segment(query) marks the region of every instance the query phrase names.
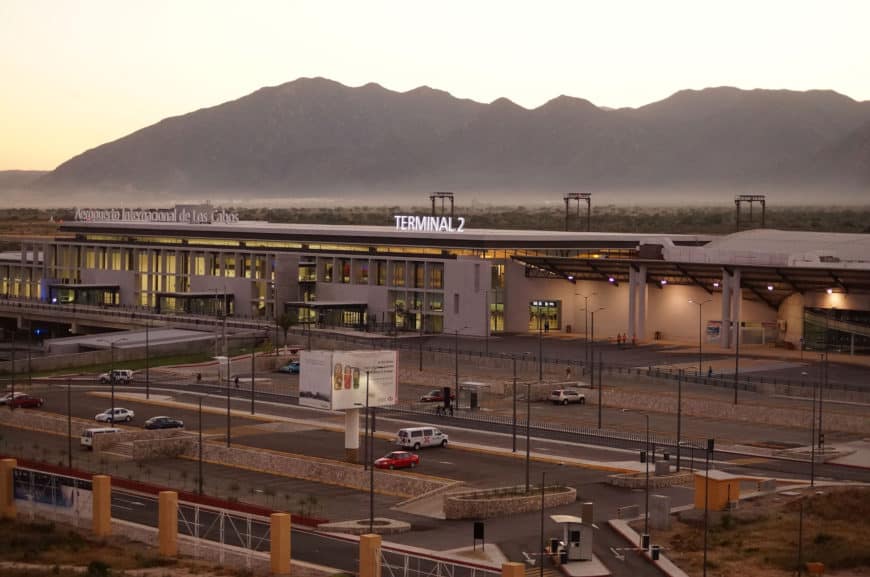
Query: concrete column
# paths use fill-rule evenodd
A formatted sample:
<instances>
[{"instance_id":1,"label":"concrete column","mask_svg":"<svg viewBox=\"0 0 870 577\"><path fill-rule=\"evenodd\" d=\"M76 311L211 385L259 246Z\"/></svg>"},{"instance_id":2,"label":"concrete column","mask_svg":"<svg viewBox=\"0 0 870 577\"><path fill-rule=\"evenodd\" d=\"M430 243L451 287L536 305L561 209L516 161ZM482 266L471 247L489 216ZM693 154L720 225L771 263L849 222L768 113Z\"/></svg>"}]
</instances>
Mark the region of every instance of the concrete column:
<instances>
[{"instance_id":1,"label":"concrete column","mask_svg":"<svg viewBox=\"0 0 870 577\"><path fill-rule=\"evenodd\" d=\"M636 304L637 282L635 269L630 264L629 271L629 292L628 315L628 337L631 339L635 339L637 335L636 328Z\"/></svg>"},{"instance_id":2,"label":"concrete column","mask_svg":"<svg viewBox=\"0 0 870 577\"><path fill-rule=\"evenodd\" d=\"M345 410L345 439L346 459L348 462L359 463L360 432L359 417L360 410L355 408Z\"/></svg>"},{"instance_id":3,"label":"concrete column","mask_svg":"<svg viewBox=\"0 0 870 577\"><path fill-rule=\"evenodd\" d=\"M291 570L291 516L287 513L273 513L270 517L271 521L270 542L271 573L274 575L289 575Z\"/></svg>"},{"instance_id":4,"label":"concrete column","mask_svg":"<svg viewBox=\"0 0 870 577\"><path fill-rule=\"evenodd\" d=\"M524 564L516 562L507 562L502 564L501 577L525 577L525 568Z\"/></svg>"},{"instance_id":5,"label":"concrete column","mask_svg":"<svg viewBox=\"0 0 870 577\"><path fill-rule=\"evenodd\" d=\"M731 338L730 339L731 329L731 276L727 271L723 270L721 285L722 292L721 295L721 317L720 346L723 348L730 348Z\"/></svg>"},{"instance_id":6,"label":"concrete column","mask_svg":"<svg viewBox=\"0 0 870 577\"><path fill-rule=\"evenodd\" d=\"M177 557L177 542L178 518L178 494L174 491L161 491L159 494L159 514L158 525L159 555L166 557Z\"/></svg>"},{"instance_id":7,"label":"concrete column","mask_svg":"<svg viewBox=\"0 0 870 577\"><path fill-rule=\"evenodd\" d=\"M639 272L638 279L637 296L638 300L637 309L637 341L645 341L647 337L646 326L647 289L647 270L646 266L642 265Z\"/></svg>"},{"instance_id":8,"label":"concrete column","mask_svg":"<svg viewBox=\"0 0 870 577\"><path fill-rule=\"evenodd\" d=\"M381 536L377 534L366 534L360 536L359 545L359 569L358 573L359 577L381 577Z\"/></svg>"},{"instance_id":9,"label":"concrete column","mask_svg":"<svg viewBox=\"0 0 870 577\"><path fill-rule=\"evenodd\" d=\"M104 475L94 475L92 478L92 529L95 536L100 537L108 537L111 533L111 477Z\"/></svg>"},{"instance_id":10,"label":"concrete column","mask_svg":"<svg viewBox=\"0 0 870 577\"><path fill-rule=\"evenodd\" d=\"M13 489L14 489L13 472L17 465L16 459L0 459L0 518L7 519L16 519L16 507Z\"/></svg>"}]
</instances>

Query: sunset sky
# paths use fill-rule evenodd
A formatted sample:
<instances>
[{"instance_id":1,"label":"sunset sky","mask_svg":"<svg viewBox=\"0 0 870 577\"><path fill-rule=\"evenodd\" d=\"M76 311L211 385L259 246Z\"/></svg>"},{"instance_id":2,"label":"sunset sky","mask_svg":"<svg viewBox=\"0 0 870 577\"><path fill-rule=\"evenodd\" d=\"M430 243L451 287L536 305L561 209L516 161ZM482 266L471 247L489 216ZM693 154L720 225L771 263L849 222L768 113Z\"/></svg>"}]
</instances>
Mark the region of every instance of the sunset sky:
<instances>
[{"instance_id":1,"label":"sunset sky","mask_svg":"<svg viewBox=\"0 0 870 577\"><path fill-rule=\"evenodd\" d=\"M323 76L355 87L372 81L401 92L424 84L485 103L503 96L531 109L561 94L585 98L602 107L639 106L664 98L680 89L728 85L743 88L832 89L858 100L870 100L870 1L644 1L556 1L327 2L184 0L0 0L0 169L50 169L77 154L165 118L241 97L263 86L280 84L304 76Z\"/></svg>"}]
</instances>

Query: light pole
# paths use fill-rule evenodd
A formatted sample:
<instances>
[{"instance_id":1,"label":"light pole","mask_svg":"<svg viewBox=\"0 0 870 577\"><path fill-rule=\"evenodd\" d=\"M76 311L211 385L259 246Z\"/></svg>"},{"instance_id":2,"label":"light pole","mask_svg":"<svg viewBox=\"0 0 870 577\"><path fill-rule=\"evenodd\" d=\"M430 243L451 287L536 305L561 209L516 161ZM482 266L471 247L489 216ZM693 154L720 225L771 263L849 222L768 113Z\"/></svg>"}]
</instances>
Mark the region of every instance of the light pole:
<instances>
[{"instance_id":1,"label":"light pole","mask_svg":"<svg viewBox=\"0 0 870 577\"><path fill-rule=\"evenodd\" d=\"M365 405L366 409L366 439L367 447L366 451L367 463L370 475L369 498L369 534L373 533L374 509L374 468L370 462L372 456L373 448L374 422L371 428L371 437L369 437L368 414L369 416L369 379L370 371L366 369L366 401Z\"/></svg>"},{"instance_id":2,"label":"light pole","mask_svg":"<svg viewBox=\"0 0 870 577\"><path fill-rule=\"evenodd\" d=\"M257 340L256 333L255 333L252 340L251 361L251 404L250 411L251 415L255 415L255 357Z\"/></svg>"},{"instance_id":3,"label":"light pole","mask_svg":"<svg viewBox=\"0 0 870 577\"><path fill-rule=\"evenodd\" d=\"M681 417L682 395L682 369L680 369L677 374L678 396L677 421L677 459L676 466L677 472L681 472Z\"/></svg>"},{"instance_id":4,"label":"light pole","mask_svg":"<svg viewBox=\"0 0 870 577\"><path fill-rule=\"evenodd\" d=\"M145 347L146 351L145 358L145 365L146 387L146 399L150 399L150 333L150 323L146 320L145 329Z\"/></svg>"},{"instance_id":5,"label":"light pole","mask_svg":"<svg viewBox=\"0 0 870 577\"><path fill-rule=\"evenodd\" d=\"M539 347L538 355L539 373L539 383L543 381L543 334L542 307L539 307L538 314L538 331L539 337L538 341Z\"/></svg>"},{"instance_id":6,"label":"light pole","mask_svg":"<svg viewBox=\"0 0 870 577\"><path fill-rule=\"evenodd\" d=\"M67 410L68 448L68 468L72 469L72 434L71 411L71 381L68 377L67 382Z\"/></svg>"},{"instance_id":7,"label":"light pole","mask_svg":"<svg viewBox=\"0 0 870 577\"><path fill-rule=\"evenodd\" d=\"M588 331L589 327L589 320L588 299L593 296L597 296L597 292L593 292L588 295L586 295L579 293L575 293L575 295L580 296L584 298L584 315L585 319L584 326L584 356L585 366L588 367L590 362L589 347L589 335Z\"/></svg>"},{"instance_id":8,"label":"light pole","mask_svg":"<svg viewBox=\"0 0 870 577\"><path fill-rule=\"evenodd\" d=\"M545 479L546 471L542 471L541 484L541 504L540 527L540 561L539 565L540 569L539 577L544 577L544 519L545 497Z\"/></svg>"},{"instance_id":9,"label":"light pole","mask_svg":"<svg viewBox=\"0 0 870 577\"><path fill-rule=\"evenodd\" d=\"M517 360L516 355L512 355L513 375L513 384L512 391L513 395L512 414L512 452L516 453L516 436L517 406Z\"/></svg>"},{"instance_id":10,"label":"light pole","mask_svg":"<svg viewBox=\"0 0 870 577\"><path fill-rule=\"evenodd\" d=\"M704 494L705 498L704 503L704 528L703 551L703 576L706 577L707 573L707 546L709 518L709 464L714 448L714 439L708 439L705 454L705 490Z\"/></svg>"},{"instance_id":11,"label":"light pole","mask_svg":"<svg viewBox=\"0 0 870 577\"><path fill-rule=\"evenodd\" d=\"M698 343L699 347L698 356L698 376L702 375L702 308L704 304L711 302L711 298L701 301L689 299L689 302L698 306Z\"/></svg>"},{"instance_id":12,"label":"light pole","mask_svg":"<svg viewBox=\"0 0 870 577\"><path fill-rule=\"evenodd\" d=\"M114 372L115 356L114 351L117 343L123 342L127 340L126 338L121 338L116 340L112 340L100 339L100 342L108 343L110 347L110 365L109 376L111 396L111 422L114 426L115 406L115 382L116 380Z\"/></svg>"},{"instance_id":13,"label":"light pole","mask_svg":"<svg viewBox=\"0 0 870 577\"><path fill-rule=\"evenodd\" d=\"M602 394L602 390L600 384L600 374L599 376L598 399L598 419L597 428L602 429L602 405L603 401ZM600 307L597 309L590 312L592 322L591 323L591 335L592 339L590 346L594 347L594 323L595 313L606 310L606 307ZM594 388L595 385L594 378L594 349L590 349L590 360L592 361L591 384ZM603 370L600 362L599 367L599 371Z\"/></svg>"},{"instance_id":14,"label":"light pole","mask_svg":"<svg viewBox=\"0 0 870 577\"><path fill-rule=\"evenodd\" d=\"M740 340L741 324L738 317L735 321L735 361L734 384L734 393L733 404L738 405L738 394L739 372L739 362Z\"/></svg>"},{"instance_id":15,"label":"light pole","mask_svg":"<svg viewBox=\"0 0 870 577\"><path fill-rule=\"evenodd\" d=\"M816 408L816 386L814 382L813 386L812 403L811 432L811 449L810 472L810 484L812 488L814 485L814 476L815 454L815 424L816 414L815 416ZM801 374L802 378L802 388L805 388L807 372L802 370Z\"/></svg>"},{"instance_id":16,"label":"light pole","mask_svg":"<svg viewBox=\"0 0 870 577\"><path fill-rule=\"evenodd\" d=\"M638 413L644 416L645 420L645 444L646 448L645 453L645 492L644 527L644 533L641 538L641 546L644 550L647 549L650 541L649 536L649 463L651 456L650 452L649 421L649 415L646 413ZM629 409L622 409L623 412L635 412Z\"/></svg>"},{"instance_id":17,"label":"light pole","mask_svg":"<svg viewBox=\"0 0 870 577\"><path fill-rule=\"evenodd\" d=\"M530 477L530 391L531 383L526 382L527 390L527 397L526 402L527 406L526 417L526 458L525 481L525 492L529 493Z\"/></svg>"},{"instance_id":18,"label":"light pole","mask_svg":"<svg viewBox=\"0 0 870 577\"><path fill-rule=\"evenodd\" d=\"M202 435L203 431L202 412L202 396L198 400L198 492L201 496L203 493L203 439Z\"/></svg>"}]
</instances>

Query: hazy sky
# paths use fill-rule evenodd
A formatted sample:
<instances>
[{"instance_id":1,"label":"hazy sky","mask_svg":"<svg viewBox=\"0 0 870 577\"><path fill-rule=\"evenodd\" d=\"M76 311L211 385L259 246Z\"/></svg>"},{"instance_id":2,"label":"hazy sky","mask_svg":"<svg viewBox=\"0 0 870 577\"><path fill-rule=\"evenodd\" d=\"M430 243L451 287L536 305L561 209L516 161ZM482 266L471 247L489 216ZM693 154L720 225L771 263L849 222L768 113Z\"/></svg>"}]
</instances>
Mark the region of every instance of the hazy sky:
<instances>
[{"instance_id":1,"label":"hazy sky","mask_svg":"<svg viewBox=\"0 0 870 577\"><path fill-rule=\"evenodd\" d=\"M167 117L240 97L263 86L280 84L304 76L323 76L355 87L372 81L401 92L424 84L485 103L503 95L530 109L562 94L586 98L603 107L639 106L663 98L680 89L727 85L745 88L833 89L858 100L870 100L870 1L732 0L727 2L647 0L489 2L480 0L425 2L338 1L102 0L0 0L0 169L50 169L74 155Z\"/></svg>"}]
</instances>

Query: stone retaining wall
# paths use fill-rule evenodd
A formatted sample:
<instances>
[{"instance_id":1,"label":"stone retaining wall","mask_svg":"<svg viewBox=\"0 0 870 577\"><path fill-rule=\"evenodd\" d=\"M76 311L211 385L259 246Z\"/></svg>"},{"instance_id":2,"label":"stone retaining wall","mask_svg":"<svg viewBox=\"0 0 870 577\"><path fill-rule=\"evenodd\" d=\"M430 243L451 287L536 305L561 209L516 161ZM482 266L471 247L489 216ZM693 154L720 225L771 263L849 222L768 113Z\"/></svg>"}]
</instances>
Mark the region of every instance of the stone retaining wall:
<instances>
[{"instance_id":1,"label":"stone retaining wall","mask_svg":"<svg viewBox=\"0 0 870 577\"><path fill-rule=\"evenodd\" d=\"M203 448L203 459L232 466L236 465L254 469L262 472L289 476L322 483L333 484L360 490L368 490L370 475L362 466L316 458L299 456L269 451L237 447L228 447L214 443L204 443ZM375 492L408 497L430 492L443 486L451 481L418 475L411 473L400 473L375 469L374 474ZM191 458L198 458L196 443L182 454Z\"/></svg>"},{"instance_id":2,"label":"stone retaining wall","mask_svg":"<svg viewBox=\"0 0 870 577\"><path fill-rule=\"evenodd\" d=\"M678 473L660 476L650 475L649 480L649 488L658 488L669 487L677 485L687 485L692 483L694 478L692 472L687 471ZM625 474L617 474L608 476L609 484L619 487L635 489L643 489L646 485L646 477L645 473L629 473Z\"/></svg>"},{"instance_id":3,"label":"stone retaining wall","mask_svg":"<svg viewBox=\"0 0 870 577\"><path fill-rule=\"evenodd\" d=\"M540 510L541 506L540 488L534 488L527 494L523 493L525 486L519 486L487 490L465 491L448 495L444 498L444 512L446 519L481 519L506 516L518 513ZM549 508L564 505L576 501L576 489L569 487L554 487L549 487L544 496L544 507Z\"/></svg>"}]
</instances>

